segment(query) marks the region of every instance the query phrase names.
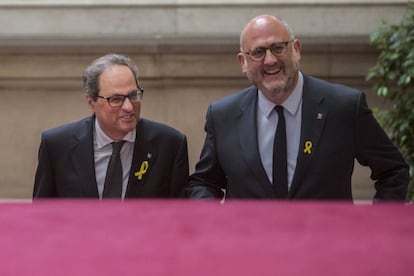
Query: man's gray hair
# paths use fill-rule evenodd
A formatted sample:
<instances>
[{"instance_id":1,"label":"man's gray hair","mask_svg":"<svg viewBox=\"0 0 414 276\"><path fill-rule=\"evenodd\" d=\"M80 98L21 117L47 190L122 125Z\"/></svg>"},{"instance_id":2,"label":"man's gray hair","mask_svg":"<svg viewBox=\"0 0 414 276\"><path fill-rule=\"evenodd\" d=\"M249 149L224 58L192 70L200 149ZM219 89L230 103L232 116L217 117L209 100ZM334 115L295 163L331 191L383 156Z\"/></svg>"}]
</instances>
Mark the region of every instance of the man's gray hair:
<instances>
[{"instance_id":1,"label":"man's gray hair","mask_svg":"<svg viewBox=\"0 0 414 276\"><path fill-rule=\"evenodd\" d=\"M99 94L100 86L99 88L101 74L108 68L115 65L122 65L126 66L130 69L134 76L137 87L138 87L138 69L136 64L128 57L123 55L117 54L109 54L99 58L95 60L84 70L82 78L83 82L83 89L85 93L91 97L93 101L96 101Z\"/></svg>"}]
</instances>

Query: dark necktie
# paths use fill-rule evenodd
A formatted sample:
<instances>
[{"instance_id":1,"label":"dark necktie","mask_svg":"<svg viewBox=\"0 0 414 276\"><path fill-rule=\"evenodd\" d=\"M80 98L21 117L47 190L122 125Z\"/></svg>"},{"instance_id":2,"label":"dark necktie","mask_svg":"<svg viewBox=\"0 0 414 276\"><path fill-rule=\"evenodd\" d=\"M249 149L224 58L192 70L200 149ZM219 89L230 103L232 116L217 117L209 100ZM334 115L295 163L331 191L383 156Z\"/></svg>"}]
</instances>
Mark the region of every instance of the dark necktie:
<instances>
[{"instance_id":1,"label":"dark necktie","mask_svg":"<svg viewBox=\"0 0 414 276\"><path fill-rule=\"evenodd\" d=\"M121 198L122 188L122 179L123 181L122 167L120 155L120 151L125 141L121 141L117 142L112 142L112 154L109 161L106 175L103 194L102 198Z\"/></svg>"},{"instance_id":2,"label":"dark necktie","mask_svg":"<svg viewBox=\"0 0 414 276\"><path fill-rule=\"evenodd\" d=\"M275 108L278 114L279 118L274 140L273 159L273 187L275 194L277 198L286 198L288 193L287 167L287 152L286 131L284 114L283 110L284 110L283 106L277 105Z\"/></svg>"}]
</instances>

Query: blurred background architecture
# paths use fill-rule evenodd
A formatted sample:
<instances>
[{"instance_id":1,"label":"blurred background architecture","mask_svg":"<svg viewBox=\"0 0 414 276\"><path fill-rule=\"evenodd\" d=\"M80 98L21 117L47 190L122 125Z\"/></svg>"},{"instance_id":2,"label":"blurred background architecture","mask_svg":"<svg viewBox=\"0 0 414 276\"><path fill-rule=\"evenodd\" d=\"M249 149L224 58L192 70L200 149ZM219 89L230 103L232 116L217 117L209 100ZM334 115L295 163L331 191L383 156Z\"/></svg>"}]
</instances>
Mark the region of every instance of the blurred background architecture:
<instances>
[{"instance_id":1,"label":"blurred background architecture","mask_svg":"<svg viewBox=\"0 0 414 276\"><path fill-rule=\"evenodd\" d=\"M369 43L369 35L378 28L383 20L389 23L398 23L401 19L409 1L395 0L312 0L153 0L0 0L0 121L0 198L17 199L31 199L41 131L65 123L79 119L90 114L82 93L81 82L82 71L93 59L108 53L120 53L128 55L138 63L141 85L145 90L142 112L142 116L170 124L188 135L191 173L199 156L204 137L204 123L207 106L212 101L233 93L248 85L246 78L241 72L236 58L239 48L239 33L248 20L257 15L266 13L276 15L287 20L302 43L302 70L307 74L358 88L366 92L371 107L380 107L384 105L371 90L371 85L365 79L366 71L375 64L377 52ZM356 165L354 179L354 197L359 200L366 200L373 197L373 184L369 179L369 170Z\"/></svg>"}]
</instances>

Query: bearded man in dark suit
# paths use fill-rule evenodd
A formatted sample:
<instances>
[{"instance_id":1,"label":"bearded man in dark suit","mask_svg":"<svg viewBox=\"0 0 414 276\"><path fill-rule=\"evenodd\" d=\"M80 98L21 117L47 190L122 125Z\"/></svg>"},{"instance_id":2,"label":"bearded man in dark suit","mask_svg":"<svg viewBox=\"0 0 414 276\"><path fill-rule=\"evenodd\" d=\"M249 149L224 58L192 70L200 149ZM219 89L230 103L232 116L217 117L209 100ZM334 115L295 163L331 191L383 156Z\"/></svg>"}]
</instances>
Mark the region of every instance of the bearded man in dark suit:
<instances>
[{"instance_id":1,"label":"bearded man in dark suit","mask_svg":"<svg viewBox=\"0 0 414 276\"><path fill-rule=\"evenodd\" d=\"M198 199L205 198L223 198L224 194L226 199L309 199L352 200L351 178L355 159L361 164L371 169L371 177L375 182L376 193L375 200L405 200L408 182L408 165L374 118L367 105L364 93L351 88L326 82L306 75L300 71L301 45L286 21L269 15L262 15L254 18L246 25L241 34L240 43L241 50L237 57L242 69L253 86L211 104L208 108L205 125L206 137L195 171L191 176L187 192L189 197Z\"/></svg>"}]
</instances>

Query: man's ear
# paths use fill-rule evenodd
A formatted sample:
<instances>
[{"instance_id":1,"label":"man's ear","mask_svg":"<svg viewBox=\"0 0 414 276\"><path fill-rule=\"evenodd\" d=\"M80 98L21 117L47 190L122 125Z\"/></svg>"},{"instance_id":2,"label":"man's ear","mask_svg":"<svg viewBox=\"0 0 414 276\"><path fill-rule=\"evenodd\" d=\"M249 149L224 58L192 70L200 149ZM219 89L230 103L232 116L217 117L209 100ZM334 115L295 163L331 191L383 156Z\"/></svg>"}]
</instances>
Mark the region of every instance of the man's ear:
<instances>
[{"instance_id":1,"label":"man's ear","mask_svg":"<svg viewBox=\"0 0 414 276\"><path fill-rule=\"evenodd\" d=\"M93 113L94 111L95 113L94 102L90 96L91 95L85 95L85 97L87 104Z\"/></svg>"},{"instance_id":2,"label":"man's ear","mask_svg":"<svg viewBox=\"0 0 414 276\"><path fill-rule=\"evenodd\" d=\"M246 68L246 58L244 54L240 53L238 53L237 58L240 64L242 72L245 73L246 73L247 69Z\"/></svg>"},{"instance_id":3,"label":"man's ear","mask_svg":"<svg viewBox=\"0 0 414 276\"><path fill-rule=\"evenodd\" d=\"M301 44L300 40L296 39L295 39L293 43L294 47L295 54L298 60L302 59L301 58Z\"/></svg>"}]
</instances>

